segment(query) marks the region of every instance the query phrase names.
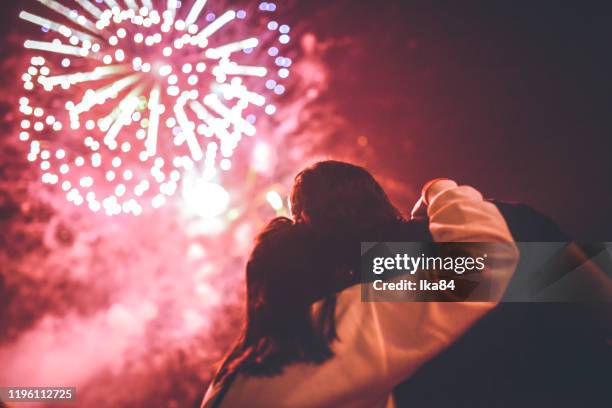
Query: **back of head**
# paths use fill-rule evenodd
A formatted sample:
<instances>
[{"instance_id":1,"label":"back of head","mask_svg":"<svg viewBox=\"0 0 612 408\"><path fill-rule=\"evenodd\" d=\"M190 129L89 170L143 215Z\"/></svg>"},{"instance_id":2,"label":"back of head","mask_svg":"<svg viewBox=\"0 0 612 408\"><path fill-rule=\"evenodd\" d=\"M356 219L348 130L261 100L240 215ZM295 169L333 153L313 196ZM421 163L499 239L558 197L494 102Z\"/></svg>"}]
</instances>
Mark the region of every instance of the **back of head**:
<instances>
[{"instance_id":1,"label":"back of head","mask_svg":"<svg viewBox=\"0 0 612 408\"><path fill-rule=\"evenodd\" d=\"M401 214L392 204L381 186L368 171L361 167L343 162L329 160L316 163L300 172L296 177L291 194L291 206L294 217L298 222L305 221L319 228L334 229L350 226L359 225L364 227L375 225L393 223L402 220Z\"/></svg>"},{"instance_id":2,"label":"back of head","mask_svg":"<svg viewBox=\"0 0 612 408\"><path fill-rule=\"evenodd\" d=\"M329 324L333 314L326 315L324 320L312 319L311 304L330 290L325 287L332 283L325 271L314 260L315 244L308 225L296 224L287 218L279 217L270 221L258 236L246 266L247 299L245 324L239 339L222 363L214 380L215 384L222 384L238 372L253 375L268 375L278 373L288 364L299 361L320 362L331 356L330 342L335 335L333 325Z\"/></svg>"},{"instance_id":3,"label":"back of head","mask_svg":"<svg viewBox=\"0 0 612 408\"><path fill-rule=\"evenodd\" d=\"M300 172L296 177L291 193L291 209L297 223L311 225L317 237L319 258L324 260L326 267L334 271L333 284L336 291L359 282L359 242L374 241L407 241L428 240L427 227L421 228L405 221L399 211L394 207L382 187L366 169L352 164L338 161L329 160L316 163Z\"/></svg>"},{"instance_id":4,"label":"back of head","mask_svg":"<svg viewBox=\"0 0 612 408\"><path fill-rule=\"evenodd\" d=\"M257 237L246 267L247 298L249 313L253 314L247 317L260 320L265 324L258 324L257 331L282 331L292 324L292 318L298 310L302 312L307 311L310 305L317 297L319 269L315 264L314 254L315 246L313 237L308 226L294 223L289 219L284 217L277 217L269 222Z\"/></svg>"}]
</instances>

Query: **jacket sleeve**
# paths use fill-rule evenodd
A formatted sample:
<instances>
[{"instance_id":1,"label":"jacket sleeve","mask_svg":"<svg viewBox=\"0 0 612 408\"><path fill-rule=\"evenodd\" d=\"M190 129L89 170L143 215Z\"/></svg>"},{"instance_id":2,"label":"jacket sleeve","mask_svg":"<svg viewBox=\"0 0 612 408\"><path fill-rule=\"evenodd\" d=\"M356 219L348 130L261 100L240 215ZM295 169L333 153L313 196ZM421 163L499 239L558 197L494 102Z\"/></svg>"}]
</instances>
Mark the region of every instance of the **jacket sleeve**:
<instances>
[{"instance_id":1,"label":"jacket sleeve","mask_svg":"<svg viewBox=\"0 0 612 408\"><path fill-rule=\"evenodd\" d=\"M337 325L339 340L333 347L348 387L350 381L355 386L361 386L372 391L386 392L409 376L424 363L440 352L460 336L481 317L494 307L501 297L513 273L518 261L518 251L508 228L501 214L493 204L485 201L478 191L468 186L457 186L453 181L451 185L445 184L429 197L427 210L430 220L430 231L436 242L480 242L495 243L493 251L487 252L488 259L483 276L494 289L494 301L486 302L361 302L361 285L354 286L342 292L338 297L337 316ZM473 251L467 255L478 256L475 247L467 245L466 251Z\"/></svg>"}]
</instances>

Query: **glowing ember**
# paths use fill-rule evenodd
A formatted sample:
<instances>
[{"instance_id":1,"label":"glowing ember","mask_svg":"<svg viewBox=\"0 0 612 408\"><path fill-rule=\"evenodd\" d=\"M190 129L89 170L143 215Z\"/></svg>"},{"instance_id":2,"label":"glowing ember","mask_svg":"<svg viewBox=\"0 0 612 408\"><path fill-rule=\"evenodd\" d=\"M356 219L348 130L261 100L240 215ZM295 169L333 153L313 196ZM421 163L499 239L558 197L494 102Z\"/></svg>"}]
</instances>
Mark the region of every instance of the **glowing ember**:
<instances>
[{"instance_id":1,"label":"glowing ember","mask_svg":"<svg viewBox=\"0 0 612 408\"><path fill-rule=\"evenodd\" d=\"M272 98L285 92L284 80L289 76L290 58L282 56L280 50L290 42L289 26L268 20L258 36L248 32L245 10L228 10L218 15L205 12L206 0L158 2L159 11L152 0L101 1L75 0L80 9L75 10L53 0L37 0L57 13L62 23L23 10L19 18L41 26L49 41L25 40L25 48L44 52L43 56L34 54L22 78L26 94L19 99L19 109L23 116L19 138L30 145L29 160L40 164L43 183L60 185L69 201L77 205L87 204L92 211L104 210L108 216L123 213L140 214L145 206L160 207L179 187L184 172L199 168L205 187L219 181L219 171L230 171L233 154L243 136L255 136L257 115L264 112L270 115L276 111ZM260 3L257 13L268 15L277 7L272 3ZM202 200L208 200L207 194L197 193Z\"/></svg>"}]
</instances>

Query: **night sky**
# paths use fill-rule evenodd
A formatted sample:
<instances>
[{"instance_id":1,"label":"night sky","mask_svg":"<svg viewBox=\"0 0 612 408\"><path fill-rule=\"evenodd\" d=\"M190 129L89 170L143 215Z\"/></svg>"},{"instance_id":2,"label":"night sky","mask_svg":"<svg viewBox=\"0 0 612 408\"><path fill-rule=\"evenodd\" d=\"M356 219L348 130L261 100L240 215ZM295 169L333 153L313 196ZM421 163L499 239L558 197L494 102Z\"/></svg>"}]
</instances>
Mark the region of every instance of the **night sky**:
<instances>
[{"instance_id":1,"label":"night sky","mask_svg":"<svg viewBox=\"0 0 612 408\"><path fill-rule=\"evenodd\" d=\"M612 7L609 2L500 2L478 1L459 2L357 1L304 1L295 3L288 19L330 46L324 57L331 73L327 99L347 122L350 130L341 134L323 149L323 153L337 155L344 143L357 143L359 136L366 136L368 143L362 158L349 157L365 164L383 179L389 178L406 185L410 193L407 198L391 192L405 211L421 184L432 177L447 176L478 187L489 197L529 203L557 220L571 235L586 240L612 240L611 137ZM4 5L2 36L13 29L18 7L17 2Z\"/></svg>"},{"instance_id":2,"label":"night sky","mask_svg":"<svg viewBox=\"0 0 612 408\"><path fill-rule=\"evenodd\" d=\"M551 216L576 237L589 240L608 240L612 237L611 138L612 81L611 44L612 10L610 3L568 2L426 2L353 2L333 2L333 7L325 7L326 2L317 2L311 29L324 39L334 39L342 45L329 54L329 62L334 68L330 96L358 134L366 135L377 156L366 163L379 174L392 176L416 188L431 177L446 176L477 186L490 197L529 203Z\"/></svg>"}]
</instances>

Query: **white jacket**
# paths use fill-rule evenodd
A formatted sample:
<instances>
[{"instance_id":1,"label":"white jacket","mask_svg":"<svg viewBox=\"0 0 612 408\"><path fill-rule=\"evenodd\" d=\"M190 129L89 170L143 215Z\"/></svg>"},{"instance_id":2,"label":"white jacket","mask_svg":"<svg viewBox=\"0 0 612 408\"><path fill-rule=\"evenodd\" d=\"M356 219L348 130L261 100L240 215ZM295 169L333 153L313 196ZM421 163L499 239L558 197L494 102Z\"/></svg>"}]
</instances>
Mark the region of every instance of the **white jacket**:
<instances>
[{"instance_id":1,"label":"white jacket","mask_svg":"<svg viewBox=\"0 0 612 408\"><path fill-rule=\"evenodd\" d=\"M407 378L426 362L452 343L480 318L495 306L495 302L361 302L361 285L355 285L339 292L336 309L336 327L339 340L332 343L333 357L322 364L295 363L285 367L280 375L268 377L237 375L220 403L219 407L280 408L389 408L394 407L392 392L395 386ZM478 191L468 186L457 186L453 183L430 197L427 210L430 221L429 227L434 240L440 242L505 242L509 244L495 246L498 250L486 253L496 266L486 272L497 288L505 289L518 261L518 252L506 223L498 210L492 203L486 202ZM202 408L211 408L219 390L210 387L202 404Z\"/></svg>"}]
</instances>

